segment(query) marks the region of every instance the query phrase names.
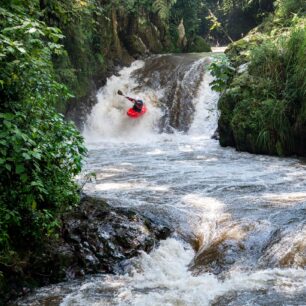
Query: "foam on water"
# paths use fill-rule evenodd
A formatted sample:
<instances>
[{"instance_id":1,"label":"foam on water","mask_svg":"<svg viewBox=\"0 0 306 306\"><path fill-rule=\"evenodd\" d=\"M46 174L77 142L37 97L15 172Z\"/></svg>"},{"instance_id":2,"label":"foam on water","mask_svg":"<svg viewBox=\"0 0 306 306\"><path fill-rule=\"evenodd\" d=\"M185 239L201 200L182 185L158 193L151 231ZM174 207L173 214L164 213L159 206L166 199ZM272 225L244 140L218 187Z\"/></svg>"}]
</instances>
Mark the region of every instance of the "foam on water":
<instances>
[{"instance_id":1,"label":"foam on water","mask_svg":"<svg viewBox=\"0 0 306 306\"><path fill-rule=\"evenodd\" d=\"M119 141L140 140L151 135L156 134L155 128L157 125L157 121L161 116L161 110L155 106L158 99L158 93L153 93L149 90L144 92L140 92L135 89L138 85L131 74L145 65L143 61L135 61L130 67L122 69L118 76L113 76L107 80L107 84L97 95L98 100L87 120L83 133L88 143L110 141L115 140ZM145 117L134 120L130 118L126 115L127 111L133 104L125 98L117 94L118 90L122 90L125 95L132 97L138 97L144 101L148 110Z\"/></svg>"},{"instance_id":2,"label":"foam on water","mask_svg":"<svg viewBox=\"0 0 306 306\"><path fill-rule=\"evenodd\" d=\"M131 276L124 276L105 279L103 283L89 282L83 285L78 292L68 295L61 304L61 306L83 305L102 306L110 305L157 306L163 305L170 306L178 305L183 306L204 306L208 305L217 298L232 292L262 290L275 290L283 293L292 294L300 292L306 289L306 271L301 269L274 269L258 270L253 272L231 271L227 276L225 280L218 279L215 275L207 274L196 276L190 272L188 266L194 255L193 251L189 246L178 240L171 238L162 242L159 248L154 251L150 254L143 253L138 261L139 268L133 272ZM117 292L112 303L97 298L90 299L89 296L94 297L98 288L103 289L114 290Z\"/></svg>"},{"instance_id":3,"label":"foam on water","mask_svg":"<svg viewBox=\"0 0 306 306\"><path fill-rule=\"evenodd\" d=\"M209 84L213 81L213 78L208 71L205 74L198 93L194 100L196 110L194 119L189 131L188 135L198 135L205 136L208 138L210 138L216 130L217 126L218 117L219 113L217 109L217 106L219 95L218 93L212 90Z\"/></svg>"},{"instance_id":4,"label":"foam on water","mask_svg":"<svg viewBox=\"0 0 306 306\"><path fill-rule=\"evenodd\" d=\"M261 270L249 273L237 271L232 271L224 281L220 281L217 277L211 274L206 274L199 276L195 276L188 270L188 266L194 255L193 251L178 241L173 239L169 239L163 242L158 250L154 251L151 255L143 254L140 264L143 271L137 272L131 277L129 286L122 289L117 300L119 305L151 306L166 305L185 305L191 306L208 305L217 297L232 291L255 290L270 288L276 286L278 290L286 291L305 290L306 286L306 271L302 270L286 269L288 270L275 269ZM292 286L296 286L294 290Z\"/></svg>"}]
</instances>

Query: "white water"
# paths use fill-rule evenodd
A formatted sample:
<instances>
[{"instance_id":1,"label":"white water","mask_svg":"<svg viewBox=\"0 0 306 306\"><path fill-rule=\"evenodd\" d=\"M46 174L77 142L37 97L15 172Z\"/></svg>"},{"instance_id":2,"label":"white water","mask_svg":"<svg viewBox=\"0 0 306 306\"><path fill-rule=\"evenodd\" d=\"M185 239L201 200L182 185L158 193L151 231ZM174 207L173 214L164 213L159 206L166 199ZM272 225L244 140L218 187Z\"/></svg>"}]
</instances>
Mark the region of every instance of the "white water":
<instances>
[{"instance_id":1,"label":"white water","mask_svg":"<svg viewBox=\"0 0 306 306\"><path fill-rule=\"evenodd\" d=\"M193 276L187 267L193 257L194 253L190 248L179 241L174 239L169 239L162 242L159 248L148 255L144 253L141 257L138 264L142 268L138 271L136 271L130 276L116 277L105 279L100 284L96 279L83 285L80 290L69 295L65 298L61 305L65 306L80 305L93 305L97 306L114 305L157 306L188 305L192 306L205 305L209 305L216 297L221 296L234 291L269 289L275 288L278 292L290 294L305 290L306 282L305 284L306 273L304 270L290 269L272 269L260 270L248 273L239 271L232 271L224 281L219 281L217 277L211 274L207 274L200 276ZM106 291L112 289L117 291L116 295L112 301L98 300L95 293L101 286Z\"/></svg>"},{"instance_id":2,"label":"white water","mask_svg":"<svg viewBox=\"0 0 306 306\"><path fill-rule=\"evenodd\" d=\"M154 93L150 91L142 92L133 90L137 85L135 81L131 76L131 73L144 66L144 62L140 61L136 61L130 67L122 69L119 76L114 76L108 79L106 86L98 93L98 102L94 107L89 117L85 126L84 135L88 142L97 141L127 141L135 139L142 139L156 133L157 120L161 117L161 113L160 109L156 107L157 102L159 98L158 93ZM127 110L133 105L125 98L117 94L118 90L122 90L125 95L132 97L138 97L146 102L148 110L145 119L131 120L126 114Z\"/></svg>"},{"instance_id":3,"label":"white water","mask_svg":"<svg viewBox=\"0 0 306 306\"><path fill-rule=\"evenodd\" d=\"M132 67L123 69L118 77L112 77L98 96L99 102L93 110L84 133L90 152L86 172L96 172L96 180L85 185L85 192L105 198L111 205L131 207L149 216L154 216L175 229L175 235L163 242L150 254L143 253L139 258L134 260L133 271L121 276L99 276L90 278L79 285L71 286L70 292L61 302L61 306L88 305L102 306L111 305L167 306L238 305L306 305L306 245L305 241L306 229L305 215L306 209L305 181L306 167L300 160L258 156L236 152L232 149L220 148L218 142L210 139L217 125L217 95L208 87L212 77L206 73L193 100L196 110L192 125L188 134L175 133L170 135L157 133L157 123L162 114L157 102L165 93L166 84L154 92L147 87L140 93L137 83L130 74L143 66L143 62L135 62ZM115 94L119 88L131 96L138 95L145 99L149 112L137 122L130 119L125 114L131 104ZM197 241L199 248L195 252L191 246L191 241Z\"/></svg>"}]
</instances>

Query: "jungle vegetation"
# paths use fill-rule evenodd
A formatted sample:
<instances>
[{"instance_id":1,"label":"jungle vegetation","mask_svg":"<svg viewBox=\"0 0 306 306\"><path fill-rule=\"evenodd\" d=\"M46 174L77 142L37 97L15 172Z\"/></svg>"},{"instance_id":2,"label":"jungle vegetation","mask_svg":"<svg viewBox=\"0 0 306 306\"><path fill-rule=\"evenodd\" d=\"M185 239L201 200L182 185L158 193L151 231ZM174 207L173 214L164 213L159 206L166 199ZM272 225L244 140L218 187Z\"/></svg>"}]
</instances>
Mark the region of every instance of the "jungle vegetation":
<instances>
[{"instance_id":1,"label":"jungle vegetation","mask_svg":"<svg viewBox=\"0 0 306 306\"><path fill-rule=\"evenodd\" d=\"M268 17L260 26L253 30L243 39L231 44L226 53L230 60L227 65L223 63L216 66L224 72L219 74L219 80L224 86L219 88L223 92L219 105L221 112L219 123L221 146L235 146L238 150L275 155L306 155L306 140L305 136L306 128L306 33L305 20L306 5L304 1L289 1L279 0L277 6L275 14ZM214 68L216 75L219 72Z\"/></svg>"},{"instance_id":2,"label":"jungle vegetation","mask_svg":"<svg viewBox=\"0 0 306 306\"><path fill-rule=\"evenodd\" d=\"M305 20L302 16L305 11L305 3L301 0L278 0L276 14L268 15L274 11L273 0L41 0L0 0L0 292L5 286L5 276L3 271L8 267L19 267L28 250L33 250L49 239L56 239L61 225L59 216L79 202L79 191L74 179L81 170L83 160L86 155L83 139L73 123L67 121L62 114L69 103L88 95L91 84L103 76L115 64L126 64L135 57L145 53L139 43L139 37L146 41L151 52L199 52L211 50L209 44L226 44L240 38L266 18L256 37L256 43L247 40L234 43L228 51L231 69L226 68L219 76L224 77L227 88L221 99L221 143L235 145L244 150L243 144L254 147L254 151L283 154L290 151L298 131L306 131L305 75ZM178 44L180 22L184 23L186 44ZM231 73L242 63L249 63L248 73Z\"/></svg>"}]
</instances>

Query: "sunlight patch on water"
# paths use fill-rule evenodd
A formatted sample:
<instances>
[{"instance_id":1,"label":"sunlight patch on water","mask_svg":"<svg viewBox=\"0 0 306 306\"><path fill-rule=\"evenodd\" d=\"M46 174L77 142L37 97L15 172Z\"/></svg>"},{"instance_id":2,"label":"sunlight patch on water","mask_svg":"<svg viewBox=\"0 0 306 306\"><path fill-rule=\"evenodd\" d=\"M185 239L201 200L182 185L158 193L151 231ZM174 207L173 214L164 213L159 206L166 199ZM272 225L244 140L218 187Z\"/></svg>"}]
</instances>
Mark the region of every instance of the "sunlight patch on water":
<instances>
[{"instance_id":1,"label":"sunlight patch on water","mask_svg":"<svg viewBox=\"0 0 306 306\"><path fill-rule=\"evenodd\" d=\"M276 193L278 194L267 193L262 196L263 199L268 200L273 203L275 203L286 206L293 205L297 205L298 203L306 201L306 193L304 192L289 192L285 193Z\"/></svg>"},{"instance_id":2,"label":"sunlight patch on water","mask_svg":"<svg viewBox=\"0 0 306 306\"><path fill-rule=\"evenodd\" d=\"M216 216L216 213L220 213L224 206L224 204L218 200L214 198L208 197L204 197L200 195L196 194L189 194L184 196L182 200L185 204L190 205L194 207L199 207L205 210L205 214L208 216Z\"/></svg>"},{"instance_id":3,"label":"sunlight patch on water","mask_svg":"<svg viewBox=\"0 0 306 306\"><path fill-rule=\"evenodd\" d=\"M118 183L120 182L116 183L115 182L111 183L101 183L95 184L94 188L98 191L102 191L121 190L132 190L139 189L145 191L157 191L164 192L168 191L169 187L165 186L160 186L142 183L135 181L136 182Z\"/></svg>"},{"instance_id":4,"label":"sunlight patch on water","mask_svg":"<svg viewBox=\"0 0 306 306\"><path fill-rule=\"evenodd\" d=\"M160 149L155 149L155 150L147 152L145 153L148 155L162 155L166 153L166 152Z\"/></svg>"}]
</instances>

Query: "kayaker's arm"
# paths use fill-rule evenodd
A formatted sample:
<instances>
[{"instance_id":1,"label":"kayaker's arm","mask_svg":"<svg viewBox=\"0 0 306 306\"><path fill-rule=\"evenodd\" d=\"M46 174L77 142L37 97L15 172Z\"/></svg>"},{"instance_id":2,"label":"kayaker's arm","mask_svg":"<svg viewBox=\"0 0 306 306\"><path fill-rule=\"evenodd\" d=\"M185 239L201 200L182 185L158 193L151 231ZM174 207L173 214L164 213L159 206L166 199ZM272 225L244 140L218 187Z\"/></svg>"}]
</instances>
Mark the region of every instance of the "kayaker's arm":
<instances>
[{"instance_id":1,"label":"kayaker's arm","mask_svg":"<svg viewBox=\"0 0 306 306\"><path fill-rule=\"evenodd\" d=\"M123 96L127 99L133 103L138 102L136 100L127 96L125 96L121 90L118 90L117 94L118 92L118 96L119 95Z\"/></svg>"},{"instance_id":2,"label":"kayaker's arm","mask_svg":"<svg viewBox=\"0 0 306 306\"><path fill-rule=\"evenodd\" d=\"M125 98L126 98L133 103L137 102L136 101L135 99L125 96Z\"/></svg>"}]
</instances>

